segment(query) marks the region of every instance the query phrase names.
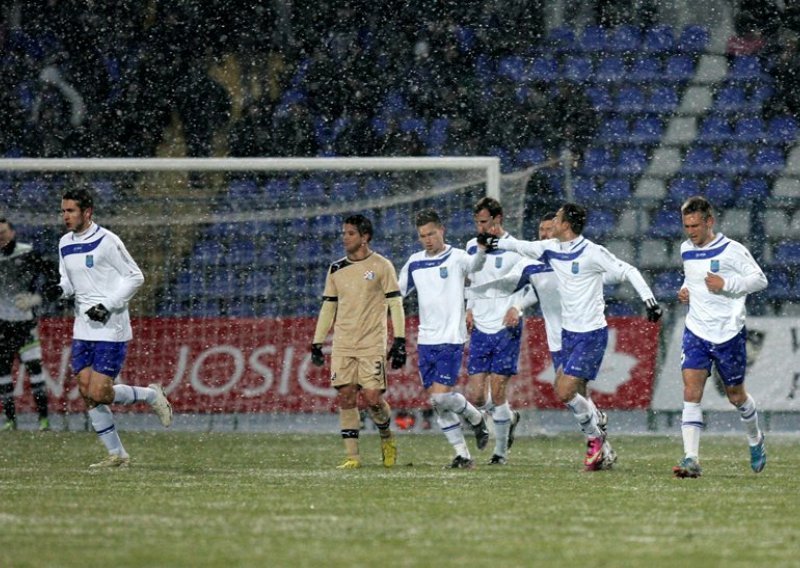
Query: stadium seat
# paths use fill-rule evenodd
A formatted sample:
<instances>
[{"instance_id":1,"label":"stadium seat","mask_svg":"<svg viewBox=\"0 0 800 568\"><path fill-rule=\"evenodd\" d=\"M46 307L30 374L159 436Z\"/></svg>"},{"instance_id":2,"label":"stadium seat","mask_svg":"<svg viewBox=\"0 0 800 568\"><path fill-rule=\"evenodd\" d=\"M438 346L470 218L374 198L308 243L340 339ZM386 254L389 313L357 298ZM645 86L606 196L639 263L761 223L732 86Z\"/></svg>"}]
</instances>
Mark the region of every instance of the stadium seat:
<instances>
[{"instance_id":1,"label":"stadium seat","mask_svg":"<svg viewBox=\"0 0 800 568\"><path fill-rule=\"evenodd\" d=\"M739 85L733 84L722 87L717 93L714 102L713 109L718 112L729 113L739 113L749 108L748 98L745 89Z\"/></svg>"},{"instance_id":2,"label":"stadium seat","mask_svg":"<svg viewBox=\"0 0 800 568\"><path fill-rule=\"evenodd\" d=\"M758 147L754 155L751 167L749 171L756 174L773 175L780 173L785 168L785 160L783 150L776 147L765 146Z\"/></svg>"},{"instance_id":3,"label":"stadium seat","mask_svg":"<svg viewBox=\"0 0 800 568\"><path fill-rule=\"evenodd\" d=\"M667 194L667 200L665 204L672 208L677 208L687 199L692 196L699 195L702 193L699 181L695 178L689 177L676 177L669 184Z\"/></svg>"},{"instance_id":4,"label":"stadium seat","mask_svg":"<svg viewBox=\"0 0 800 568\"><path fill-rule=\"evenodd\" d=\"M686 174L704 175L709 174L714 172L716 167L714 152L712 148L707 146L696 146L691 148L687 151L683 161L681 171Z\"/></svg>"},{"instance_id":5,"label":"stadium seat","mask_svg":"<svg viewBox=\"0 0 800 568\"><path fill-rule=\"evenodd\" d=\"M675 88L671 85L661 86L652 89L646 103L645 110L659 115L673 113L678 107L680 103L680 98Z\"/></svg>"},{"instance_id":6,"label":"stadium seat","mask_svg":"<svg viewBox=\"0 0 800 568\"><path fill-rule=\"evenodd\" d=\"M597 206L602 203L602 199L594 180L592 177L576 177L572 183L572 189L575 201L586 206Z\"/></svg>"},{"instance_id":7,"label":"stadium seat","mask_svg":"<svg viewBox=\"0 0 800 568\"><path fill-rule=\"evenodd\" d=\"M729 237L736 239L744 239L748 237L750 233L751 223L751 215L749 209L738 209L733 208L723 211L717 225L722 232Z\"/></svg>"},{"instance_id":8,"label":"stadium seat","mask_svg":"<svg viewBox=\"0 0 800 568\"><path fill-rule=\"evenodd\" d=\"M655 239L646 239L641 241L637 266L646 269L661 269L674 267L678 259L671 258L666 242L661 238Z\"/></svg>"},{"instance_id":9,"label":"stadium seat","mask_svg":"<svg viewBox=\"0 0 800 568\"><path fill-rule=\"evenodd\" d=\"M701 122L698 132L697 141L704 144L714 144L728 142L733 138L733 130L728 120L724 117L716 115L712 115Z\"/></svg>"},{"instance_id":10,"label":"stadium seat","mask_svg":"<svg viewBox=\"0 0 800 568\"><path fill-rule=\"evenodd\" d=\"M768 183L765 179L757 178L747 178L740 181L736 201L737 206L745 208L753 205L754 202L762 202L770 197L770 188Z\"/></svg>"},{"instance_id":11,"label":"stadium seat","mask_svg":"<svg viewBox=\"0 0 800 568\"><path fill-rule=\"evenodd\" d=\"M622 54L631 53L639 51L642 41L642 35L641 31L638 27L627 24L622 24L615 28L606 39L606 51L611 53Z\"/></svg>"},{"instance_id":12,"label":"stadium seat","mask_svg":"<svg viewBox=\"0 0 800 568\"><path fill-rule=\"evenodd\" d=\"M444 117L440 117L431 121L425 140L426 146L430 149L434 149L436 155L441 155L444 147L448 143L449 136L450 120Z\"/></svg>"},{"instance_id":13,"label":"stadium seat","mask_svg":"<svg viewBox=\"0 0 800 568\"><path fill-rule=\"evenodd\" d=\"M535 165L542 164L548 158L545 152L542 148L536 147L532 147L530 148L522 148L517 154L515 158L516 163L519 167L526 168Z\"/></svg>"},{"instance_id":14,"label":"stadium seat","mask_svg":"<svg viewBox=\"0 0 800 568\"><path fill-rule=\"evenodd\" d=\"M683 274L677 270L668 270L657 274L653 282L653 292L657 300L661 302L675 302L677 299L677 295L684 280Z\"/></svg>"},{"instance_id":15,"label":"stadium seat","mask_svg":"<svg viewBox=\"0 0 800 568\"><path fill-rule=\"evenodd\" d=\"M791 277L788 271L782 268L775 267L770 269L765 270L765 274L768 280L768 285L764 292L766 298L775 301L784 301L794 299L794 294Z\"/></svg>"},{"instance_id":16,"label":"stadium seat","mask_svg":"<svg viewBox=\"0 0 800 568\"><path fill-rule=\"evenodd\" d=\"M762 70L761 62L757 55L744 55L733 57L729 68L728 77L730 81L754 82L762 79L765 75Z\"/></svg>"},{"instance_id":17,"label":"stadium seat","mask_svg":"<svg viewBox=\"0 0 800 568\"><path fill-rule=\"evenodd\" d=\"M589 209L586 224L583 234L593 240L601 240L613 233L616 223L616 216L613 211L598 209Z\"/></svg>"},{"instance_id":18,"label":"stadium seat","mask_svg":"<svg viewBox=\"0 0 800 568\"><path fill-rule=\"evenodd\" d=\"M660 80L662 76L661 61L655 57L641 56L631 62L627 76L628 81L640 84Z\"/></svg>"},{"instance_id":19,"label":"stadium seat","mask_svg":"<svg viewBox=\"0 0 800 568\"><path fill-rule=\"evenodd\" d=\"M626 175L637 176L643 173L648 164L648 158L645 149L641 147L627 147L621 149L618 156L616 171L617 175Z\"/></svg>"},{"instance_id":20,"label":"stadium seat","mask_svg":"<svg viewBox=\"0 0 800 568\"><path fill-rule=\"evenodd\" d=\"M582 51L588 53L598 53L604 51L606 46L606 33L603 27L596 25L586 25L583 30L580 37L579 48Z\"/></svg>"},{"instance_id":21,"label":"stadium seat","mask_svg":"<svg viewBox=\"0 0 800 568\"><path fill-rule=\"evenodd\" d=\"M789 241L776 244L773 250L772 263L776 265L791 266L795 267L800 266L800 241L794 240L796 241Z\"/></svg>"},{"instance_id":22,"label":"stadium seat","mask_svg":"<svg viewBox=\"0 0 800 568\"><path fill-rule=\"evenodd\" d=\"M613 144L626 143L629 137L629 127L627 119L619 117L613 117L601 123L595 138L600 142Z\"/></svg>"},{"instance_id":23,"label":"stadium seat","mask_svg":"<svg viewBox=\"0 0 800 568\"><path fill-rule=\"evenodd\" d=\"M497 75L512 82L521 82L525 71L525 61L520 55L512 55L501 58L497 66Z\"/></svg>"},{"instance_id":24,"label":"stadium seat","mask_svg":"<svg viewBox=\"0 0 800 568\"><path fill-rule=\"evenodd\" d=\"M589 57L581 56L569 56L564 59L562 66L561 77L568 81L576 83L583 83L591 78L593 71L593 63Z\"/></svg>"},{"instance_id":25,"label":"stadium seat","mask_svg":"<svg viewBox=\"0 0 800 568\"><path fill-rule=\"evenodd\" d=\"M664 67L664 79L669 82L674 83L681 83L691 80L695 72L693 59L689 55L677 54L668 57Z\"/></svg>"},{"instance_id":26,"label":"stadium seat","mask_svg":"<svg viewBox=\"0 0 800 568\"><path fill-rule=\"evenodd\" d=\"M783 115L772 118L769 122L766 134L766 142L772 144L790 144L794 143L797 137L798 129L798 124L796 119L789 115Z\"/></svg>"},{"instance_id":27,"label":"stadium seat","mask_svg":"<svg viewBox=\"0 0 800 568\"><path fill-rule=\"evenodd\" d=\"M632 197L631 179L623 178L613 178L608 180L603 184L602 193L605 203L611 206L619 206L626 205Z\"/></svg>"},{"instance_id":28,"label":"stadium seat","mask_svg":"<svg viewBox=\"0 0 800 568\"><path fill-rule=\"evenodd\" d=\"M321 180L314 178L300 180L297 187L296 200L302 203L313 204L321 203L328 199L324 184Z\"/></svg>"},{"instance_id":29,"label":"stadium seat","mask_svg":"<svg viewBox=\"0 0 800 568\"><path fill-rule=\"evenodd\" d=\"M57 208L60 201L60 184L57 182L50 182L38 180L25 180L20 185L18 191L17 199L29 209L33 211L44 211L53 210Z\"/></svg>"},{"instance_id":30,"label":"stadium seat","mask_svg":"<svg viewBox=\"0 0 800 568\"><path fill-rule=\"evenodd\" d=\"M545 44L550 51L556 54L567 53L571 53L577 49L577 41L573 29L566 26L553 27L549 32L545 40Z\"/></svg>"},{"instance_id":31,"label":"stadium seat","mask_svg":"<svg viewBox=\"0 0 800 568\"><path fill-rule=\"evenodd\" d=\"M659 239L672 238L678 237L683 235L683 224L680 212L676 209L662 210L657 211L650 225L648 236ZM663 242L660 246L664 246Z\"/></svg>"},{"instance_id":32,"label":"stadium seat","mask_svg":"<svg viewBox=\"0 0 800 568\"><path fill-rule=\"evenodd\" d=\"M615 104L611 94L607 88L599 86L593 86L586 88L585 93L590 102L593 109L598 112L607 112L613 110Z\"/></svg>"},{"instance_id":33,"label":"stadium seat","mask_svg":"<svg viewBox=\"0 0 800 568\"><path fill-rule=\"evenodd\" d=\"M376 199L386 197L391 194L391 187L389 183L386 179L376 178L369 178L364 185L364 194L367 199Z\"/></svg>"},{"instance_id":34,"label":"stadium seat","mask_svg":"<svg viewBox=\"0 0 800 568\"><path fill-rule=\"evenodd\" d=\"M660 119L656 116L643 116L634 120L633 124L631 127L630 142L636 144L642 144L647 145L652 144L656 144L660 141L663 127Z\"/></svg>"},{"instance_id":35,"label":"stadium seat","mask_svg":"<svg viewBox=\"0 0 800 568\"><path fill-rule=\"evenodd\" d=\"M705 51L710 39L710 32L704 27L699 25L689 24L684 27L675 46L676 51L686 54L699 54Z\"/></svg>"},{"instance_id":36,"label":"stadium seat","mask_svg":"<svg viewBox=\"0 0 800 568\"><path fill-rule=\"evenodd\" d=\"M740 147L726 147L721 150L718 161L713 170L722 175L737 176L746 173L750 167L750 153L746 148Z\"/></svg>"},{"instance_id":37,"label":"stadium seat","mask_svg":"<svg viewBox=\"0 0 800 568\"><path fill-rule=\"evenodd\" d=\"M342 202L355 202L360 198L361 194L359 181L356 179L341 179L332 183L330 187L330 195L334 200Z\"/></svg>"},{"instance_id":38,"label":"stadium seat","mask_svg":"<svg viewBox=\"0 0 800 568\"><path fill-rule=\"evenodd\" d=\"M287 198L291 195L291 182L287 179L269 179L264 186L264 193L267 200L279 200ZM269 206L268 202L265 206Z\"/></svg>"},{"instance_id":39,"label":"stadium seat","mask_svg":"<svg viewBox=\"0 0 800 568\"><path fill-rule=\"evenodd\" d=\"M612 153L609 149L596 147L592 148L588 148L584 154L584 158L582 166L580 167L581 173L588 175L604 175L613 173L615 166L615 162Z\"/></svg>"},{"instance_id":40,"label":"stadium seat","mask_svg":"<svg viewBox=\"0 0 800 568\"><path fill-rule=\"evenodd\" d=\"M616 99L615 110L621 114L633 114L642 112L645 107L645 95L642 89L636 86L631 85L620 88L617 94Z\"/></svg>"},{"instance_id":41,"label":"stadium seat","mask_svg":"<svg viewBox=\"0 0 800 568\"><path fill-rule=\"evenodd\" d=\"M735 202L735 195L733 183L730 179L719 177L712 177L706 184L704 191L705 195L712 205L718 208L725 208L732 207Z\"/></svg>"},{"instance_id":42,"label":"stadium seat","mask_svg":"<svg viewBox=\"0 0 800 568\"><path fill-rule=\"evenodd\" d=\"M734 140L739 143L746 144L763 142L766 137L766 127L763 120L759 117L746 117L737 121L734 130Z\"/></svg>"},{"instance_id":43,"label":"stadium seat","mask_svg":"<svg viewBox=\"0 0 800 568\"><path fill-rule=\"evenodd\" d=\"M559 65L557 59L549 55L543 55L535 58L525 73L525 79L545 83L550 83L556 81L559 76Z\"/></svg>"},{"instance_id":44,"label":"stadium seat","mask_svg":"<svg viewBox=\"0 0 800 568\"><path fill-rule=\"evenodd\" d=\"M651 27L645 30L642 45L642 50L647 53L660 54L669 52L673 50L675 46L675 40L673 28L668 25L662 24Z\"/></svg>"},{"instance_id":45,"label":"stadium seat","mask_svg":"<svg viewBox=\"0 0 800 568\"><path fill-rule=\"evenodd\" d=\"M615 56L610 56L601 60L597 65L595 74L593 78L595 82L602 84L615 84L624 80L627 72L622 58Z\"/></svg>"}]
</instances>

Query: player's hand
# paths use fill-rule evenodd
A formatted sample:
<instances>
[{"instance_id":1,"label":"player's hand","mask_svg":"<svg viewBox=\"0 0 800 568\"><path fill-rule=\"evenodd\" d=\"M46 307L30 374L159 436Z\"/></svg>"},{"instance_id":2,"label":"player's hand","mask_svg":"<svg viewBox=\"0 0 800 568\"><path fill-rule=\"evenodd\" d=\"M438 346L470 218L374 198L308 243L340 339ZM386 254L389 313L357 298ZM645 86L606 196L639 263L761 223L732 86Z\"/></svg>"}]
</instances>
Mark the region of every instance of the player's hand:
<instances>
[{"instance_id":1,"label":"player's hand","mask_svg":"<svg viewBox=\"0 0 800 568\"><path fill-rule=\"evenodd\" d=\"M684 304L688 304L689 302L689 292L688 288L681 288L678 293L677 296L679 302Z\"/></svg>"},{"instance_id":2,"label":"player's hand","mask_svg":"<svg viewBox=\"0 0 800 568\"><path fill-rule=\"evenodd\" d=\"M645 301L646 307L647 317L648 321L653 322L657 322L661 318L663 314L663 310L654 298L651 298Z\"/></svg>"},{"instance_id":3,"label":"player's hand","mask_svg":"<svg viewBox=\"0 0 800 568\"><path fill-rule=\"evenodd\" d=\"M472 332L474 325L474 317L473 313L471 309L468 309L466 312L465 320L467 331L468 333L472 333Z\"/></svg>"},{"instance_id":4,"label":"player's hand","mask_svg":"<svg viewBox=\"0 0 800 568\"><path fill-rule=\"evenodd\" d=\"M713 293L718 293L722 291L724 287L725 282L723 278L716 274L709 272L705 278L705 283L709 291Z\"/></svg>"},{"instance_id":5,"label":"player's hand","mask_svg":"<svg viewBox=\"0 0 800 568\"><path fill-rule=\"evenodd\" d=\"M487 253L497 250L498 246L499 238L495 236L488 233L479 233L476 238L477 244L485 248Z\"/></svg>"},{"instance_id":6,"label":"player's hand","mask_svg":"<svg viewBox=\"0 0 800 568\"><path fill-rule=\"evenodd\" d=\"M86 314L91 320L99 322L103 324L107 323L110 317L111 313L103 304L99 304L87 310Z\"/></svg>"},{"instance_id":7,"label":"player's hand","mask_svg":"<svg viewBox=\"0 0 800 568\"><path fill-rule=\"evenodd\" d=\"M511 306L508 310L504 317L503 324L505 327L512 328L516 327L519 323L520 319L520 312L516 306Z\"/></svg>"},{"instance_id":8,"label":"player's hand","mask_svg":"<svg viewBox=\"0 0 800 568\"><path fill-rule=\"evenodd\" d=\"M401 337L397 337L393 339L393 344L389 351L388 356L391 362L391 369L400 369L405 365L407 357L406 346L406 339Z\"/></svg>"},{"instance_id":9,"label":"player's hand","mask_svg":"<svg viewBox=\"0 0 800 568\"><path fill-rule=\"evenodd\" d=\"M42 301L42 297L36 293L24 292L14 296L14 303L17 309L25 311L40 305Z\"/></svg>"},{"instance_id":10,"label":"player's hand","mask_svg":"<svg viewBox=\"0 0 800 568\"><path fill-rule=\"evenodd\" d=\"M325 362L324 355L322 351L322 344L315 343L311 345L311 359L312 363L316 366L323 366Z\"/></svg>"}]
</instances>

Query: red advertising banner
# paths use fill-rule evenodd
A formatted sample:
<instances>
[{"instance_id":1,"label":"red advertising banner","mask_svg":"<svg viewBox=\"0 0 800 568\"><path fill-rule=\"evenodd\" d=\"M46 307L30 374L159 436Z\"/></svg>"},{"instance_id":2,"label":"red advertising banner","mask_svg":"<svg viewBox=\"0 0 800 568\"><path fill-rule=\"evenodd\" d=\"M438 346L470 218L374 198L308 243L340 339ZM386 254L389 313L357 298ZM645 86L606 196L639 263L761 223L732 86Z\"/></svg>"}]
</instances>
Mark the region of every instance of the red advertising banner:
<instances>
[{"instance_id":1,"label":"red advertising banner","mask_svg":"<svg viewBox=\"0 0 800 568\"><path fill-rule=\"evenodd\" d=\"M315 325L315 318L284 318L262 319L236 318L138 318L133 321L133 336L120 380L128 384L145 385L155 381L165 386L176 412L208 413L261 412L326 412L335 410L335 391L329 387L329 367L314 367L310 361L309 344ZM593 397L602 408L643 409L650 406L658 345L659 327L640 318L609 318L609 346L598 379L591 384ZM511 388L511 400L515 407L562 408L553 391L554 374L546 342L543 320L529 317L526 322L519 372ZM53 411L81 412L83 405L69 367L72 321L64 319L44 319L39 323L44 365L53 399L51 405ZM388 401L396 409L428 406L416 370L416 335L412 331L407 339L409 355L405 368L389 373ZM19 411L33 411L28 382L16 369ZM416 330L416 318L408 318L408 330Z\"/></svg>"}]
</instances>

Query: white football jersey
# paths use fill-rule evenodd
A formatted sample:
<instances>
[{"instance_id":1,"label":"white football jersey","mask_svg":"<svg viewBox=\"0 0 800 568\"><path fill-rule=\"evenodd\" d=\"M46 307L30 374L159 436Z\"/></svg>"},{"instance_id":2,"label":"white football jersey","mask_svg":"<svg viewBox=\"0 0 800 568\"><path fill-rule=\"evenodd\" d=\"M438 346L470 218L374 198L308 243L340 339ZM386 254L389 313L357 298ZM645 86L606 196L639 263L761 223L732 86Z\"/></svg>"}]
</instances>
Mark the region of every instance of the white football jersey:
<instances>
[{"instance_id":1,"label":"white football jersey","mask_svg":"<svg viewBox=\"0 0 800 568\"><path fill-rule=\"evenodd\" d=\"M580 235L574 241L561 242L556 239L537 241L523 241L507 239L499 239L499 248L516 251L526 256L540 260L552 267L559 282L562 309L561 313L563 330L582 333L596 330L607 326L604 312L605 306L603 291L604 282L628 280L644 302L655 297L638 269L616 257L604 247L593 242Z\"/></svg>"},{"instance_id":2,"label":"white football jersey","mask_svg":"<svg viewBox=\"0 0 800 568\"><path fill-rule=\"evenodd\" d=\"M702 247L697 247L688 239L681 244L681 254L684 270L684 282L681 288L687 288L689 292L689 307L685 322L687 328L698 337L714 343L722 343L729 340L739 333L745 323L746 313L745 303L747 294L763 290L768 284L766 276L745 246L718 233L711 242ZM704 282L708 272L719 275L725 282L723 289L720 293L711 293Z\"/></svg>"},{"instance_id":3,"label":"white football jersey","mask_svg":"<svg viewBox=\"0 0 800 568\"><path fill-rule=\"evenodd\" d=\"M59 260L60 284L66 297L75 296L75 318L72 336L76 339L98 341L127 341L133 338L127 304L144 281L143 274L117 235L93 223L86 232L80 235L70 232L61 237L59 245ZM103 304L111 313L110 318L106 324L90 320L86 314L87 310L98 304Z\"/></svg>"},{"instance_id":4,"label":"white football jersey","mask_svg":"<svg viewBox=\"0 0 800 568\"><path fill-rule=\"evenodd\" d=\"M446 245L444 251L431 257L423 250L412 254L400 271L399 280L400 290L404 297L416 288L419 307L419 317L418 344L432 345L447 344L463 344L468 339L465 318L465 289L467 276L482 268L486 260L486 254L482 252L471 257L465 250Z\"/></svg>"}]
</instances>

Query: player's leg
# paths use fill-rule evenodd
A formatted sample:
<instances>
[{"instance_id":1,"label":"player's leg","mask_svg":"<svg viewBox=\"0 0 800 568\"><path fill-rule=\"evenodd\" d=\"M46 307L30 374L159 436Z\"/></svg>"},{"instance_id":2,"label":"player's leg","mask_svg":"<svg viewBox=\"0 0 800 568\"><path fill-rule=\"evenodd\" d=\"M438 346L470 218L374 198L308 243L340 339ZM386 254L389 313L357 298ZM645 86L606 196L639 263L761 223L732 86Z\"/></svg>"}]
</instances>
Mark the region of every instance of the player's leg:
<instances>
[{"instance_id":1,"label":"player's leg","mask_svg":"<svg viewBox=\"0 0 800 568\"><path fill-rule=\"evenodd\" d=\"M337 467L341 469L355 469L361 466L359 450L359 437L361 425L360 414L357 406L358 388L358 359L353 357L332 356L331 361L332 380L330 385L337 390L337 404L339 411L340 434L344 445L346 456L345 461Z\"/></svg>"},{"instance_id":2,"label":"player's leg","mask_svg":"<svg viewBox=\"0 0 800 568\"><path fill-rule=\"evenodd\" d=\"M490 336L474 328L470 336L470 344L467 362L468 383L466 389L467 400L474 406L483 411L490 411L487 405L489 401L489 384L488 380L491 362L491 351Z\"/></svg>"},{"instance_id":3,"label":"player's leg","mask_svg":"<svg viewBox=\"0 0 800 568\"><path fill-rule=\"evenodd\" d=\"M39 420L39 431L48 431L50 427L48 413L48 396L45 379L42 367L41 345L39 340L38 329L35 322L31 322L31 326L27 333L27 340L23 346L19 350L20 361L24 364L30 378L31 389Z\"/></svg>"},{"instance_id":4,"label":"player's leg","mask_svg":"<svg viewBox=\"0 0 800 568\"><path fill-rule=\"evenodd\" d=\"M700 444L701 432L704 427L701 403L706 382L711 370L712 361L711 356L711 344L697 337L687 329L683 333L681 361L683 385L683 407L681 421L681 427L684 455L678 465L673 468L673 473L676 477L685 478L693 478L700 477L702 470L700 464Z\"/></svg>"},{"instance_id":5,"label":"player's leg","mask_svg":"<svg viewBox=\"0 0 800 568\"><path fill-rule=\"evenodd\" d=\"M495 448L490 463L496 465L506 463L508 452L514 440L514 430L519 420L519 413L513 411L510 405L507 394L507 388L510 378L517 374L522 331L521 319L517 326L505 328L492 336L493 346L490 367L490 390L493 403L491 412L495 434Z\"/></svg>"},{"instance_id":6,"label":"player's leg","mask_svg":"<svg viewBox=\"0 0 800 568\"><path fill-rule=\"evenodd\" d=\"M16 408L14 396L13 363L19 349L24 342L23 330L19 322L12 322L0 321L0 397L3 406L5 417L2 427L2 431L9 431L16 430L17 426Z\"/></svg>"},{"instance_id":7,"label":"player's leg","mask_svg":"<svg viewBox=\"0 0 800 568\"><path fill-rule=\"evenodd\" d=\"M129 456L123 446L116 428L113 415L108 405L114 401L113 379L118 375L124 361L125 351L118 343L73 340L72 349L72 369L78 369L77 376L79 390L87 405L89 418L98 437L107 450L108 456L103 460L90 466L90 468L104 468L125 467L129 465Z\"/></svg>"},{"instance_id":8,"label":"player's leg","mask_svg":"<svg viewBox=\"0 0 800 568\"><path fill-rule=\"evenodd\" d=\"M391 408L382 395L387 386L385 365L382 357L373 359L361 359L361 368L360 379L361 391L371 418L378 430L381 441L382 461L384 467L392 467L396 464L397 451L396 440L391 429Z\"/></svg>"},{"instance_id":9,"label":"player's leg","mask_svg":"<svg viewBox=\"0 0 800 568\"><path fill-rule=\"evenodd\" d=\"M140 402L144 402L150 405L154 412L159 418L163 426L168 427L172 424L173 414L171 405L162 386L156 383L153 383L146 387L128 385L118 383L113 385L114 395L113 404L132 405Z\"/></svg>"}]
</instances>

